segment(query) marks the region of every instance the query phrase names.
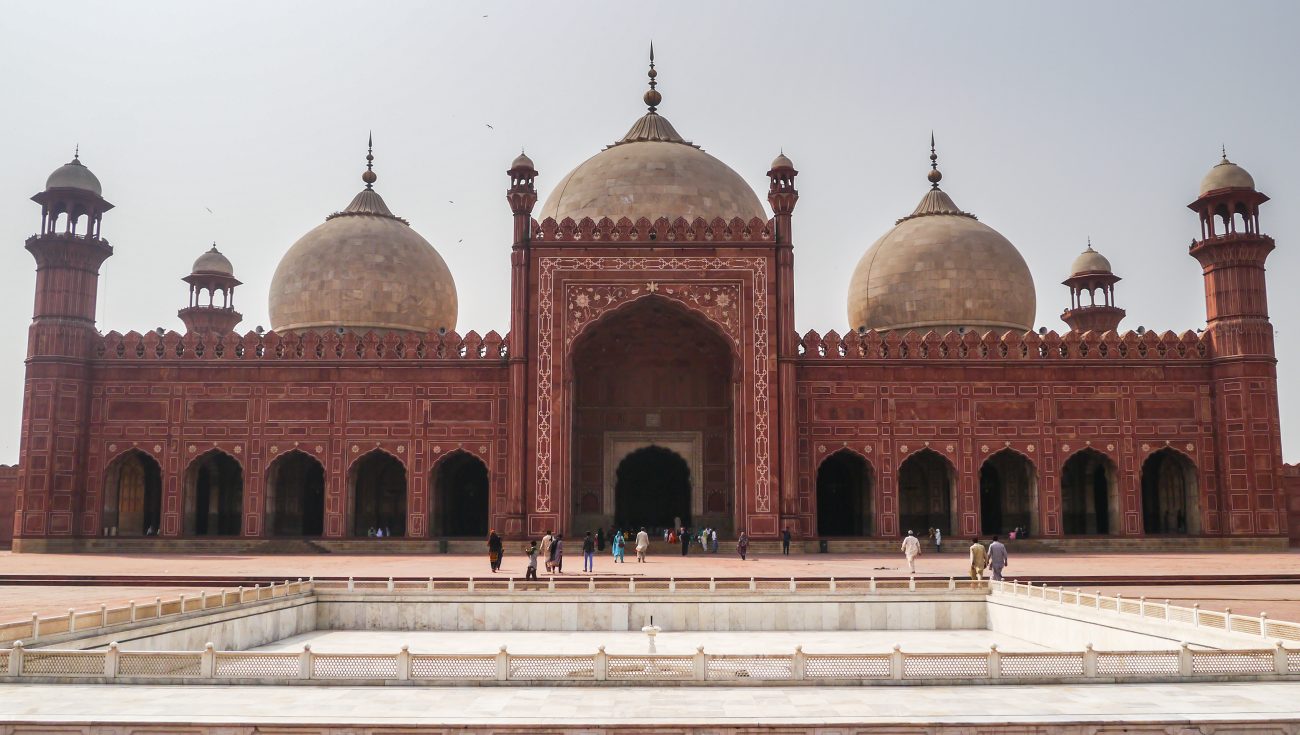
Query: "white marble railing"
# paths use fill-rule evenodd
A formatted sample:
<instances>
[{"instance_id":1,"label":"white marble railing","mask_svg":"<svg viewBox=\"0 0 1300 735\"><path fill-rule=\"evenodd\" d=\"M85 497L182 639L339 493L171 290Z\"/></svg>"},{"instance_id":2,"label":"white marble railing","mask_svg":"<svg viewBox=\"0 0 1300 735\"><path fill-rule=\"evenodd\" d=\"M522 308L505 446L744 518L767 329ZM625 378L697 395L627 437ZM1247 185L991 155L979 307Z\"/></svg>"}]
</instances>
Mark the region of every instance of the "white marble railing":
<instances>
[{"instance_id":1,"label":"white marble railing","mask_svg":"<svg viewBox=\"0 0 1300 735\"><path fill-rule=\"evenodd\" d=\"M1221 680L1290 677L1300 676L1300 651L1288 650L1279 643L1269 650L1196 650L1184 644L1177 650L1141 651L1096 651L1089 645L1085 650L1068 652L1000 652L995 645L980 653L911 653L896 647L889 653L809 654L797 647L792 654L709 654L701 648L687 655L631 655L606 653L603 646L592 655L510 654L504 646L495 654L426 654L410 652L405 645L398 653L315 653L307 646L300 652L217 652L210 643L203 651L155 652L122 651L113 643L105 651L27 650L19 643L0 653L0 677L9 682L76 683L107 681L118 683L240 683L273 684L309 680L315 683L360 684L420 683L434 685L466 682L540 684L574 681L603 682L726 682L734 685L765 682L869 683L873 681L897 681L921 684L961 681L1078 682Z\"/></svg>"},{"instance_id":2,"label":"white marble railing","mask_svg":"<svg viewBox=\"0 0 1300 735\"><path fill-rule=\"evenodd\" d=\"M1223 611L1202 610L1198 603L1188 607L1172 605L1168 599L1161 602L1148 600L1144 597L1106 596L1099 591L1092 593L1029 583L994 581L989 583L991 596L1005 595L1042 601L1060 606L1111 612L1118 616L1245 635L1278 642L1300 642L1300 623L1270 620L1265 612L1255 616L1233 614L1230 609Z\"/></svg>"},{"instance_id":3,"label":"white marble railing","mask_svg":"<svg viewBox=\"0 0 1300 735\"><path fill-rule=\"evenodd\" d=\"M878 580L874 577L850 578L666 578L551 576L538 580L499 576L444 579L435 578L417 579L358 580L353 578L329 580L312 579L313 589L319 592L517 592L544 591L548 592L665 593L689 593L714 592L791 594L795 593L822 594L858 594L880 592L931 592L954 591L985 592L990 582L956 578L895 578Z\"/></svg>"},{"instance_id":4,"label":"white marble railing","mask_svg":"<svg viewBox=\"0 0 1300 735\"><path fill-rule=\"evenodd\" d=\"M310 594L312 590L311 581L298 580L247 588L224 589L212 594L205 592L165 599L159 597L144 603L132 601L123 606L110 607L101 604L98 609L88 610L69 609L66 614L42 617L34 612L29 619L0 624L0 644L22 641L33 642L52 636L74 633L92 633L96 630L192 613L210 612L245 604L285 597Z\"/></svg>"}]
</instances>

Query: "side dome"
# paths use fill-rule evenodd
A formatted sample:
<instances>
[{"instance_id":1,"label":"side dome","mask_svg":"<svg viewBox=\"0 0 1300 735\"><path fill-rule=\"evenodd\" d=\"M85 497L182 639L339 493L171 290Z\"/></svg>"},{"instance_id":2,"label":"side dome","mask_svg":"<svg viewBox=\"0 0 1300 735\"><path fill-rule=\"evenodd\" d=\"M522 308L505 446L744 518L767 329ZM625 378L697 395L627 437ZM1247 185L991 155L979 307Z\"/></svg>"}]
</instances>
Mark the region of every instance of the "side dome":
<instances>
[{"instance_id":1,"label":"side dome","mask_svg":"<svg viewBox=\"0 0 1300 735\"><path fill-rule=\"evenodd\" d=\"M233 276L233 266L227 257L218 251L215 242L209 251L204 252L194 263L191 272L193 274L213 274L229 276Z\"/></svg>"},{"instance_id":2,"label":"side dome","mask_svg":"<svg viewBox=\"0 0 1300 735\"><path fill-rule=\"evenodd\" d=\"M1090 242L1085 251L1075 258L1071 266L1071 276L1093 273L1112 273L1112 267L1108 259L1093 249Z\"/></svg>"},{"instance_id":3,"label":"side dome","mask_svg":"<svg viewBox=\"0 0 1300 735\"><path fill-rule=\"evenodd\" d=\"M1213 191L1232 188L1255 189L1255 183L1252 176L1243 168L1227 159L1225 151L1220 162L1213 167L1203 178L1199 187L1198 196L1203 196Z\"/></svg>"},{"instance_id":4,"label":"side dome","mask_svg":"<svg viewBox=\"0 0 1300 735\"><path fill-rule=\"evenodd\" d=\"M767 214L757 195L744 179L727 165L681 137L668 120L657 113L657 106L663 97L654 88L656 75L652 55L649 74L651 88L644 96L649 111L636 121L624 137L579 165L560 180L543 205L539 217L558 220L608 217L616 221L624 216L633 221L643 216L652 221L660 217L675 218L768 219Z\"/></svg>"},{"instance_id":5,"label":"side dome","mask_svg":"<svg viewBox=\"0 0 1300 735\"><path fill-rule=\"evenodd\" d=\"M1024 259L1012 243L994 229L978 221L975 216L960 210L949 196L938 187L940 176L936 166L929 176L934 185L914 211L873 244L861 258L851 278L848 301L849 327L854 329L934 331L941 334L963 328L981 333L989 331L1031 331L1036 311L1036 295L1032 276Z\"/></svg>"},{"instance_id":6,"label":"side dome","mask_svg":"<svg viewBox=\"0 0 1300 735\"><path fill-rule=\"evenodd\" d=\"M45 190L65 188L77 189L90 192L97 196L102 196L102 187L97 177L79 161L79 153L73 160L52 172L46 180Z\"/></svg>"},{"instance_id":7,"label":"side dome","mask_svg":"<svg viewBox=\"0 0 1300 735\"><path fill-rule=\"evenodd\" d=\"M403 219L392 214L379 194L370 187L375 179L374 171L366 170L366 186L343 211L330 215L325 222L301 237L282 258L273 276L268 303L273 330L281 332L343 328L355 331L395 331L424 333L455 329L458 309L457 293L451 273L438 252Z\"/></svg>"}]
</instances>

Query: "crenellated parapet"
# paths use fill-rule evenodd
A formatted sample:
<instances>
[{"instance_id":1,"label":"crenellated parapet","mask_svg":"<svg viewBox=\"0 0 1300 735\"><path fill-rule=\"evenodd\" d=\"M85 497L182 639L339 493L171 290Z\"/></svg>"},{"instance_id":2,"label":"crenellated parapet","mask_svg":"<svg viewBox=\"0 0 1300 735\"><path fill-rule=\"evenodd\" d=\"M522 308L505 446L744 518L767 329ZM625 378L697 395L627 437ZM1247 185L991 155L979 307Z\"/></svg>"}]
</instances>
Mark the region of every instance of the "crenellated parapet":
<instances>
[{"instance_id":1,"label":"crenellated parapet","mask_svg":"<svg viewBox=\"0 0 1300 735\"><path fill-rule=\"evenodd\" d=\"M959 360L1203 360L1210 357L1212 344L1208 334L1186 331L1180 335L1170 331L1159 334L1153 331L1116 333L1068 332L1062 335L1052 331L1041 334L1035 332L975 333L900 332L850 331L842 337L835 329L823 335L811 329L799 341L800 360L885 360L890 359Z\"/></svg>"},{"instance_id":2,"label":"crenellated parapet","mask_svg":"<svg viewBox=\"0 0 1300 735\"><path fill-rule=\"evenodd\" d=\"M93 357L102 360L161 361L223 360L229 361L286 360L328 361L375 360L500 360L508 357L508 335L504 338L494 330L482 336L473 330L461 337L457 332L415 334L345 331L340 332L263 333L249 332L242 335L232 332L221 334L210 332L130 332L123 334L114 331L102 336L94 348Z\"/></svg>"},{"instance_id":3,"label":"crenellated parapet","mask_svg":"<svg viewBox=\"0 0 1300 735\"><path fill-rule=\"evenodd\" d=\"M566 217L559 221L551 218L533 222L533 243L564 242L668 242L681 243L704 242L753 242L770 243L775 239L773 222L756 217L748 220L737 217L730 220L697 218L689 221L681 217L671 220L661 217L653 221L643 217L634 221L624 216L615 221L605 216L596 221L586 216L577 221Z\"/></svg>"}]
</instances>

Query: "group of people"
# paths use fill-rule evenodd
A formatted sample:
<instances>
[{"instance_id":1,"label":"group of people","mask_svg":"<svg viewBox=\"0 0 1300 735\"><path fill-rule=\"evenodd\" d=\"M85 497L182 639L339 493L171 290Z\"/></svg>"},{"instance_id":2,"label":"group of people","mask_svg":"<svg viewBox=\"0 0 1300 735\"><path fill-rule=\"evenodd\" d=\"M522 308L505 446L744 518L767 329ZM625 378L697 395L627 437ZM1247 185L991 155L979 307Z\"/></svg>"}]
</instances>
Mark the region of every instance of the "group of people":
<instances>
[{"instance_id":1,"label":"group of people","mask_svg":"<svg viewBox=\"0 0 1300 735\"><path fill-rule=\"evenodd\" d=\"M687 556L692 545L698 545L703 552L710 553L718 553L719 542L717 529L708 527L698 530L683 526L675 529L671 528L661 530L664 542L670 544L680 544L682 556Z\"/></svg>"},{"instance_id":2,"label":"group of people","mask_svg":"<svg viewBox=\"0 0 1300 735\"><path fill-rule=\"evenodd\" d=\"M1006 546L1000 540L995 534L987 548L976 537L969 548L970 576L972 580L981 580L985 569L991 569L993 580L1001 581L1004 568L1008 567L1008 552ZM913 531L909 530L902 543L901 549L905 557L910 573L916 574L915 559L921 552L921 543ZM941 550L942 536L938 529L930 528L929 535L933 540L937 551Z\"/></svg>"},{"instance_id":3,"label":"group of people","mask_svg":"<svg viewBox=\"0 0 1300 735\"><path fill-rule=\"evenodd\" d=\"M547 573L563 574L565 543L564 534L548 530L540 541L534 540L522 549L528 560L525 579L537 579L537 566L540 558ZM606 538L602 529L595 533L587 531L582 541L583 572L594 572L595 556L598 551L604 551ZM493 573L499 571L504 553L504 543L495 530L491 530L487 541L490 567ZM624 563L628 536L620 529L614 529L610 535L610 547L615 563ZM633 542L637 561L644 563L651 537L643 526L636 534Z\"/></svg>"}]
</instances>

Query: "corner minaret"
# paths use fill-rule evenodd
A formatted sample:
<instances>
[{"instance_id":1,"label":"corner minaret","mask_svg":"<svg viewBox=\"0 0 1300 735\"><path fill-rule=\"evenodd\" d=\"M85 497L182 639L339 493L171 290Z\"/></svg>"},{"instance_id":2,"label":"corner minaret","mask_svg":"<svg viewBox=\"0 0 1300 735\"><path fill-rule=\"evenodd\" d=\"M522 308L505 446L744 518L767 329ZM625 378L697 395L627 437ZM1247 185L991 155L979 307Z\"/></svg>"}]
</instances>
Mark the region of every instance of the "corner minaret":
<instances>
[{"instance_id":1,"label":"corner minaret","mask_svg":"<svg viewBox=\"0 0 1300 735\"><path fill-rule=\"evenodd\" d=\"M1260 232L1258 207L1269 199L1257 190L1250 174L1227 158L1225 150L1221 160L1201 181L1197 199L1188 206L1200 216L1201 238L1192 242L1189 253L1202 265L1206 300L1207 330L1210 336L1213 413L1216 424L1213 467L1203 466L1218 493L1203 493L1204 511L1218 509L1220 527L1205 530L1228 535L1285 534L1285 501L1281 486L1281 454L1273 328L1269 320L1264 263L1274 247L1274 240Z\"/></svg>"},{"instance_id":2,"label":"corner minaret","mask_svg":"<svg viewBox=\"0 0 1300 735\"><path fill-rule=\"evenodd\" d=\"M1113 273L1109 260L1093 249L1089 239L1086 250L1075 259L1071 268L1071 274L1063 283L1071 290L1071 307L1062 313L1061 317L1069 326L1072 331L1101 333L1115 331L1126 314L1125 310L1115 307L1114 286L1121 278ZM1083 302L1086 293L1088 303ZM1102 296L1098 302L1098 293Z\"/></svg>"},{"instance_id":3,"label":"corner minaret","mask_svg":"<svg viewBox=\"0 0 1300 735\"><path fill-rule=\"evenodd\" d=\"M177 313L189 332L224 334L233 331L243 316L233 308L233 290L242 283L234 277L232 263L213 246L195 261L191 273L182 279L190 286L189 305ZM220 293L220 304L216 303Z\"/></svg>"},{"instance_id":4,"label":"corner minaret","mask_svg":"<svg viewBox=\"0 0 1300 735\"><path fill-rule=\"evenodd\" d=\"M81 429L87 419L89 365L96 336L95 320L99 267L114 252L100 232L102 215L114 206L103 198L99 179L79 161L79 150L72 160L49 175L44 189L30 198L41 206L40 231L26 240L26 248L35 257L37 268L33 317L29 330L19 466L18 492L14 548L21 551L25 539L95 533L95 519L90 512L78 516L82 490L87 488L85 432ZM87 495L87 505L99 498Z\"/></svg>"},{"instance_id":5,"label":"corner minaret","mask_svg":"<svg viewBox=\"0 0 1300 735\"><path fill-rule=\"evenodd\" d=\"M492 519L493 527L504 530L508 536L517 537L529 532L524 528L525 510L525 488L529 482L529 464L525 459L528 449L529 434L525 417L530 398L529 363L529 306L531 302L530 286L532 213L538 198L534 182L538 173L531 158L522 150L506 172L511 183L505 194L513 216L513 240L511 256L511 313L508 337L509 397L507 404L508 431L507 500L502 514Z\"/></svg>"}]
</instances>

